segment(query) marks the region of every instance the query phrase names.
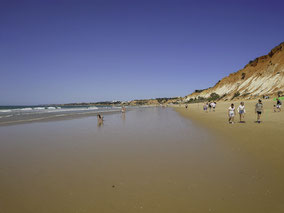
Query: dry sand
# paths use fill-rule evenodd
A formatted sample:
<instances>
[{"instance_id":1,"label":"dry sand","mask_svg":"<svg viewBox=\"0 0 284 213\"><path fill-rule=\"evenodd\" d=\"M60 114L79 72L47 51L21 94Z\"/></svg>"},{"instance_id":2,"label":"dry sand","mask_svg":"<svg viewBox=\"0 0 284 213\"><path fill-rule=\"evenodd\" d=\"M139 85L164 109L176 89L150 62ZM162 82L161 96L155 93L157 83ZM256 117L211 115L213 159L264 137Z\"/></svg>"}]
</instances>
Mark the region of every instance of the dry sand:
<instances>
[{"instance_id":1,"label":"dry sand","mask_svg":"<svg viewBox=\"0 0 284 213\"><path fill-rule=\"evenodd\" d=\"M183 106L175 108L182 116L192 119L197 124L201 125L221 137L225 137L229 147L232 146L232 148L242 152L245 152L254 157L265 165L266 164L277 169L283 168L284 162L284 111L274 113L273 106L276 101L270 100L263 100L264 108L264 112L261 119L262 121L260 124L255 122L256 121L255 106L258 100L244 100L246 110L245 119L246 123L239 123L239 113L235 117L235 124L228 124L228 109L231 103L235 104L236 110L242 100L237 101L225 102L218 102L215 112L212 111L207 113L203 111L203 103L189 105L188 110Z\"/></svg>"}]
</instances>

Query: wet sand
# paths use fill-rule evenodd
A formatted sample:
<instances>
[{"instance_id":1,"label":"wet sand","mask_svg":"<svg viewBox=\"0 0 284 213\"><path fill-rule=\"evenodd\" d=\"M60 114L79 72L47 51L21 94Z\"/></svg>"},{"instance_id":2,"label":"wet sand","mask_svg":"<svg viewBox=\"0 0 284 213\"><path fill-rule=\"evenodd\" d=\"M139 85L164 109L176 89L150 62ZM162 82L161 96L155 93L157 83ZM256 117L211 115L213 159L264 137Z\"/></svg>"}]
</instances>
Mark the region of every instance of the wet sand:
<instances>
[{"instance_id":1,"label":"wet sand","mask_svg":"<svg viewBox=\"0 0 284 213\"><path fill-rule=\"evenodd\" d=\"M238 151L236 146L192 121L184 118L170 108L150 108L134 110L123 115L119 114L106 114L103 126L97 126L96 116L77 119L37 123L31 123L12 126L0 126L1 141L0 146L0 212L42 213L105 212L109 213L156 212L170 213L175 212L192 212L196 213L211 212L245 212L282 212L284 208L283 177L283 171L278 171L279 175L275 175L274 169L262 165L255 157L244 151Z\"/></svg>"}]
</instances>

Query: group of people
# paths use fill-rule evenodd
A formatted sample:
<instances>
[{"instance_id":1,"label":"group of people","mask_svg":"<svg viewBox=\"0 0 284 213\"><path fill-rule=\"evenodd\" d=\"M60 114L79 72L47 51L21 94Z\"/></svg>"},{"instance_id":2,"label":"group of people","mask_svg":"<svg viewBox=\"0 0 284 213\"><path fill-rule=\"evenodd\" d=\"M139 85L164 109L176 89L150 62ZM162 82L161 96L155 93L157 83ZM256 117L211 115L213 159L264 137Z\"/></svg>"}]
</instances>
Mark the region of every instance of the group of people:
<instances>
[{"instance_id":1,"label":"group of people","mask_svg":"<svg viewBox=\"0 0 284 213\"><path fill-rule=\"evenodd\" d=\"M241 102L239 106L236 109L234 104L230 104L232 105L228 108L228 111L229 123L232 124L236 121L234 119L237 112L239 115L239 119L240 123L245 123L244 118L246 111L244 102ZM255 106L255 112L257 116L257 118L256 122L259 123L261 122L261 116L263 113L263 104L261 100L258 100L258 101ZM204 112L207 112L213 110L214 113L217 104L215 103L217 102L206 102L203 104L203 108ZM281 112L281 108L282 104L281 100L278 98L276 99L277 103L273 106L274 112Z\"/></svg>"},{"instance_id":2,"label":"group of people","mask_svg":"<svg viewBox=\"0 0 284 213\"><path fill-rule=\"evenodd\" d=\"M244 116L246 112L244 102L241 102L238 108L237 107L238 114L239 112L240 123L244 123L245 122L244 120ZM233 124L234 123L234 119L236 112L236 110L234 104L231 104L231 105L228 110L229 122ZM263 109L262 105L259 105L258 114L260 115L262 112L262 107ZM262 104L260 99L259 102L260 103Z\"/></svg>"},{"instance_id":3,"label":"group of people","mask_svg":"<svg viewBox=\"0 0 284 213\"><path fill-rule=\"evenodd\" d=\"M258 101L255 106L255 112L257 116L257 118L256 122L259 123L261 122L261 116L263 113L263 104L261 100L258 100ZM244 102L243 103L242 101L237 109L238 113L239 113L239 117L240 123L244 123L244 116L246 112ZM230 104L232 105L228 108L228 111L229 123L233 124L234 123L234 119L236 112L236 110L234 104ZM279 98L277 99L277 103L278 104L274 105L274 112L280 112L281 110L282 103Z\"/></svg>"},{"instance_id":4,"label":"group of people","mask_svg":"<svg viewBox=\"0 0 284 213\"><path fill-rule=\"evenodd\" d=\"M103 117L99 112L97 115L98 127L99 125L99 127L103 125L104 118ZM126 112L126 110L125 106L122 106L121 111L124 116Z\"/></svg>"},{"instance_id":5,"label":"group of people","mask_svg":"<svg viewBox=\"0 0 284 213\"><path fill-rule=\"evenodd\" d=\"M206 112L209 112L207 111L211 112L212 109L214 113L215 111L215 110L217 103L215 102L205 102L203 106L203 110Z\"/></svg>"}]
</instances>

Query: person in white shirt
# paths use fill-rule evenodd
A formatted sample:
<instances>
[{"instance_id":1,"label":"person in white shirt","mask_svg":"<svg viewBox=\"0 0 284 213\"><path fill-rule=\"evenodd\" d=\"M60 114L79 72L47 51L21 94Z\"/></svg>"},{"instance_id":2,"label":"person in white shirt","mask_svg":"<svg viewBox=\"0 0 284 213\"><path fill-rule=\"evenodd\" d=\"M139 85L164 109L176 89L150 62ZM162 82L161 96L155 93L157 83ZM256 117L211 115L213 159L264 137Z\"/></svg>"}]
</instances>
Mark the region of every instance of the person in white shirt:
<instances>
[{"instance_id":1,"label":"person in white shirt","mask_svg":"<svg viewBox=\"0 0 284 213\"><path fill-rule=\"evenodd\" d=\"M215 112L216 104L216 102L212 102L211 105L213 109L213 112Z\"/></svg>"},{"instance_id":2,"label":"person in white shirt","mask_svg":"<svg viewBox=\"0 0 284 213\"><path fill-rule=\"evenodd\" d=\"M235 104L231 104L231 105L228 109L229 123L235 124L234 123L234 117L236 113L236 111L234 105Z\"/></svg>"},{"instance_id":3,"label":"person in white shirt","mask_svg":"<svg viewBox=\"0 0 284 213\"><path fill-rule=\"evenodd\" d=\"M212 108L211 102L208 103L209 111L210 112L211 112L211 108Z\"/></svg>"},{"instance_id":4,"label":"person in white shirt","mask_svg":"<svg viewBox=\"0 0 284 213\"><path fill-rule=\"evenodd\" d=\"M245 108L244 102L241 102L238 108L237 109L238 112L240 117L240 123L245 123L244 118L244 114L246 113Z\"/></svg>"}]
</instances>

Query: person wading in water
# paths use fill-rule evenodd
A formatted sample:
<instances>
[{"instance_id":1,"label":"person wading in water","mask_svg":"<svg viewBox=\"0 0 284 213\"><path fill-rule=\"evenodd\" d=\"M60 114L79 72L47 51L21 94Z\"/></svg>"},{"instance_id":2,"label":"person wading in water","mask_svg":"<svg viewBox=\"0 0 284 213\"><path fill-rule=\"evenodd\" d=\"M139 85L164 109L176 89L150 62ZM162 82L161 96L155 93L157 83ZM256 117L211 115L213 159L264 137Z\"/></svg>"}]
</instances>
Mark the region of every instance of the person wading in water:
<instances>
[{"instance_id":1,"label":"person wading in water","mask_svg":"<svg viewBox=\"0 0 284 213\"><path fill-rule=\"evenodd\" d=\"M103 123L103 117L99 114L97 114L97 118L98 126L100 127Z\"/></svg>"}]
</instances>

